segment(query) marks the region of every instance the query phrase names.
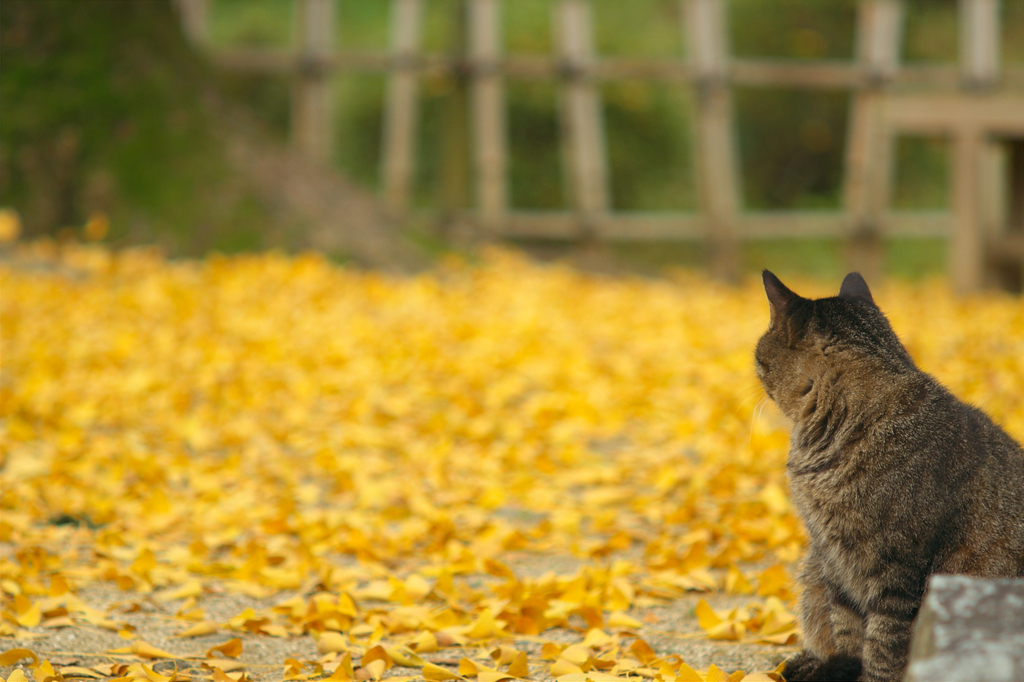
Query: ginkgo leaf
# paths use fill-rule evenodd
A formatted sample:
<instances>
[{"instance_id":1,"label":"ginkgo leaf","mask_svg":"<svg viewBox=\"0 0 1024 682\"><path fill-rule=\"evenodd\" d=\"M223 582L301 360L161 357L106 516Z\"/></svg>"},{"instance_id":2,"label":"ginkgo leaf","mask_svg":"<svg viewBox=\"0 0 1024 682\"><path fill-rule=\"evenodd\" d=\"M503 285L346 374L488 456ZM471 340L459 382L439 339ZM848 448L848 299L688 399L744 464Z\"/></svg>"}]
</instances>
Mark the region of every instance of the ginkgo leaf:
<instances>
[{"instance_id":1,"label":"ginkgo leaf","mask_svg":"<svg viewBox=\"0 0 1024 682\"><path fill-rule=\"evenodd\" d=\"M620 611L613 611L608 617L607 622L609 627L615 628L638 629L644 625L639 621Z\"/></svg>"},{"instance_id":2,"label":"ginkgo leaf","mask_svg":"<svg viewBox=\"0 0 1024 682\"><path fill-rule=\"evenodd\" d=\"M599 648L612 642L612 638L608 634L597 628L592 628L587 633L582 644L583 646L593 648Z\"/></svg>"},{"instance_id":3,"label":"ginkgo leaf","mask_svg":"<svg viewBox=\"0 0 1024 682\"><path fill-rule=\"evenodd\" d=\"M182 638L194 637L212 634L218 631L219 627L215 622L209 621L201 621L174 636Z\"/></svg>"},{"instance_id":4,"label":"ginkgo leaf","mask_svg":"<svg viewBox=\"0 0 1024 682\"><path fill-rule=\"evenodd\" d=\"M206 658L216 658L215 653L232 658L236 658L240 656L243 648L240 638L233 638L222 644L210 648L205 654Z\"/></svg>"},{"instance_id":5,"label":"ginkgo leaf","mask_svg":"<svg viewBox=\"0 0 1024 682\"><path fill-rule=\"evenodd\" d=\"M432 663L427 662L422 669L422 673L424 678L433 682L441 682L448 680L463 679L463 678L447 669Z\"/></svg>"},{"instance_id":6,"label":"ginkgo leaf","mask_svg":"<svg viewBox=\"0 0 1024 682\"><path fill-rule=\"evenodd\" d=\"M789 589L793 583L784 566L777 564L762 572L758 578L758 585L757 594L764 596L784 596L789 595Z\"/></svg>"},{"instance_id":7,"label":"ginkgo leaf","mask_svg":"<svg viewBox=\"0 0 1024 682\"><path fill-rule=\"evenodd\" d=\"M330 652L346 652L349 648L348 640L340 633L327 631L321 634L317 642L317 649L322 655Z\"/></svg>"},{"instance_id":8,"label":"ginkgo leaf","mask_svg":"<svg viewBox=\"0 0 1024 682\"><path fill-rule=\"evenodd\" d=\"M684 662L680 664L680 665L675 678L675 682L704 682L704 676L701 675Z\"/></svg>"},{"instance_id":9,"label":"ginkgo leaf","mask_svg":"<svg viewBox=\"0 0 1024 682\"><path fill-rule=\"evenodd\" d=\"M730 566L725 581L725 589L727 593L741 595L754 593L754 587L738 568L734 566Z\"/></svg>"},{"instance_id":10,"label":"ginkgo leaf","mask_svg":"<svg viewBox=\"0 0 1024 682\"><path fill-rule=\"evenodd\" d=\"M525 652L520 651L509 665L508 672L512 676L525 679L529 677L529 671L527 661L527 656Z\"/></svg>"},{"instance_id":11,"label":"ginkgo leaf","mask_svg":"<svg viewBox=\"0 0 1024 682\"><path fill-rule=\"evenodd\" d=\"M375 661L381 661L384 665L385 670L389 669L394 666L394 661L384 647L378 645L371 648L364 653L361 662L361 666L366 667Z\"/></svg>"},{"instance_id":12,"label":"ginkgo leaf","mask_svg":"<svg viewBox=\"0 0 1024 682\"><path fill-rule=\"evenodd\" d=\"M415 638L410 641L409 647L420 653L431 653L438 650L438 643L437 639L433 633L429 631L419 633Z\"/></svg>"},{"instance_id":13,"label":"ginkgo leaf","mask_svg":"<svg viewBox=\"0 0 1024 682\"><path fill-rule=\"evenodd\" d=\"M695 610L700 626L704 629L709 631L717 627L723 623L722 619L710 606L705 599L701 599L698 603Z\"/></svg>"},{"instance_id":14,"label":"ginkgo leaf","mask_svg":"<svg viewBox=\"0 0 1024 682\"><path fill-rule=\"evenodd\" d=\"M164 658L178 658L176 655L153 646L141 640L137 640L129 647L108 650L108 653L112 653L133 654L140 657L149 659Z\"/></svg>"},{"instance_id":15,"label":"ginkgo leaf","mask_svg":"<svg viewBox=\"0 0 1024 682\"><path fill-rule=\"evenodd\" d=\"M425 661L415 653L402 647L385 647L386 652L396 665L407 667L422 667Z\"/></svg>"},{"instance_id":16,"label":"ginkgo leaf","mask_svg":"<svg viewBox=\"0 0 1024 682\"><path fill-rule=\"evenodd\" d=\"M630 646L630 650L642 663L647 664L652 662L657 659L657 655L647 642L641 639L636 639Z\"/></svg>"},{"instance_id":17,"label":"ginkgo leaf","mask_svg":"<svg viewBox=\"0 0 1024 682\"><path fill-rule=\"evenodd\" d=\"M578 665L564 658L558 658L549 668L551 676L558 677L572 673L584 673L583 669Z\"/></svg>"},{"instance_id":18,"label":"ginkgo leaf","mask_svg":"<svg viewBox=\"0 0 1024 682\"><path fill-rule=\"evenodd\" d=\"M729 677L726 673L713 664L711 664L705 677L705 682L730 682Z\"/></svg>"},{"instance_id":19,"label":"ginkgo leaf","mask_svg":"<svg viewBox=\"0 0 1024 682\"><path fill-rule=\"evenodd\" d=\"M158 600L163 602L190 597L200 596L203 592L201 583L197 580L192 580L185 583L177 588L159 593L154 597Z\"/></svg>"}]
</instances>

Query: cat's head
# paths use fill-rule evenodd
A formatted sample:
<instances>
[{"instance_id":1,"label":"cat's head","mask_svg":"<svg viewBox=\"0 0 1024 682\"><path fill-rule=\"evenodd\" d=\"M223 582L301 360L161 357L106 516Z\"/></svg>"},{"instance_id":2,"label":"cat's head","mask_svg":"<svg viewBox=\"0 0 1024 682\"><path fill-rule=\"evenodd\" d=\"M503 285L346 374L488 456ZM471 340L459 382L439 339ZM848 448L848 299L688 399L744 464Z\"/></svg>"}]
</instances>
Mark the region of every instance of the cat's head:
<instances>
[{"instance_id":1,"label":"cat's head","mask_svg":"<svg viewBox=\"0 0 1024 682\"><path fill-rule=\"evenodd\" d=\"M850 273L843 281L838 296L814 300L804 298L791 291L772 273L765 270L762 277L770 307L770 326L757 344L755 352L756 371L767 393L787 416L796 420L803 403L811 394L816 382L832 379L842 374L857 375L867 378L915 370L914 364L875 302L865 281L858 273Z\"/></svg>"}]
</instances>

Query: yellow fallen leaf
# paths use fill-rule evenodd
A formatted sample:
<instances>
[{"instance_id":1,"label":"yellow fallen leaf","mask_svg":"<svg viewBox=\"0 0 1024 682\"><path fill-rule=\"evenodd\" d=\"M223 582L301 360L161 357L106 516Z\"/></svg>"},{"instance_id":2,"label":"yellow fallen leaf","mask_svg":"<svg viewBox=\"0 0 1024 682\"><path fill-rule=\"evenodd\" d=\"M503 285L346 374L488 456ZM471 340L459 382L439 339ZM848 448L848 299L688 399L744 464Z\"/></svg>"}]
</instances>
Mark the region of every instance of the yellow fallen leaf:
<instances>
[{"instance_id":1,"label":"yellow fallen leaf","mask_svg":"<svg viewBox=\"0 0 1024 682\"><path fill-rule=\"evenodd\" d=\"M150 572L156 567L157 563L155 555L150 549L146 548L141 551L136 559L131 566L131 571L148 580Z\"/></svg>"},{"instance_id":2,"label":"yellow fallen leaf","mask_svg":"<svg viewBox=\"0 0 1024 682\"><path fill-rule=\"evenodd\" d=\"M473 639L488 639L505 636L506 632L503 632L490 609L485 609L474 621L466 632L467 636Z\"/></svg>"},{"instance_id":3,"label":"yellow fallen leaf","mask_svg":"<svg viewBox=\"0 0 1024 682\"><path fill-rule=\"evenodd\" d=\"M351 654L346 652L342 660L330 676L325 679L334 680L339 680L343 682L350 682L354 679L355 675L351 660Z\"/></svg>"},{"instance_id":4,"label":"yellow fallen leaf","mask_svg":"<svg viewBox=\"0 0 1024 682\"><path fill-rule=\"evenodd\" d=\"M425 679L434 682L441 682L448 680L463 679L463 678L447 669L432 663L426 662L422 670L422 674Z\"/></svg>"},{"instance_id":5,"label":"yellow fallen leaf","mask_svg":"<svg viewBox=\"0 0 1024 682\"><path fill-rule=\"evenodd\" d=\"M246 665L244 662L233 659L223 659L211 658L202 661L202 666L215 670L218 670L226 672L231 672L243 669Z\"/></svg>"},{"instance_id":6,"label":"yellow fallen leaf","mask_svg":"<svg viewBox=\"0 0 1024 682\"><path fill-rule=\"evenodd\" d=\"M40 627L47 628L52 628L73 627L75 624L74 620L69 616L58 616L60 617L48 618L40 623Z\"/></svg>"},{"instance_id":7,"label":"yellow fallen leaf","mask_svg":"<svg viewBox=\"0 0 1024 682\"><path fill-rule=\"evenodd\" d=\"M792 581L783 565L776 564L762 572L758 578L758 585L757 594L761 596L779 596L784 598L788 598Z\"/></svg>"},{"instance_id":8,"label":"yellow fallen leaf","mask_svg":"<svg viewBox=\"0 0 1024 682\"><path fill-rule=\"evenodd\" d=\"M542 659L554 661L559 658L564 647L560 645L550 642L545 642L542 646L540 655Z\"/></svg>"},{"instance_id":9,"label":"yellow fallen leaf","mask_svg":"<svg viewBox=\"0 0 1024 682\"><path fill-rule=\"evenodd\" d=\"M162 602L201 596L203 592L202 586L199 580L190 580L177 588L159 593L154 598Z\"/></svg>"},{"instance_id":10,"label":"yellow fallen leaf","mask_svg":"<svg viewBox=\"0 0 1024 682\"><path fill-rule=\"evenodd\" d=\"M549 668L551 676L558 677L572 673L584 673L583 669L578 665L564 658L559 658Z\"/></svg>"},{"instance_id":11,"label":"yellow fallen leaf","mask_svg":"<svg viewBox=\"0 0 1024 682\"><path fill-rule=\"evenodd\" d=\"M345 652L350 648L346 637L340 633L329 631L322 633L317 643L317 649L319 653L324 654L332 652Z\"/></svg>"},{"instance_id":12,"label":"yellow fallen leaf","mask_svg":"<svg viewBox=\"0 0 1024 682\"><path fill-rule=\"evenodd\" d=\"M798 632L793 631L771 635L758 637L756 641L762 643L775 644L773 645L786 646L797 644L799 638Z\"/></svg>"},{"instance_id":13,"label":"yellow fallen leaf","mask_svg":"<svg viewBox=\"0 0 1024 682\"><path fill-rule=\"evenodd\" d=\"M33 603L24 594L19 594L14 597L13 603L16 621L23 627L35 627L39 625L42 617L41 609L38 603Z\"/></svg>"},{"instance_id":14,"label":"yellow fallen leaf","mask_svg":"<svg viewBox=\"0 0 1024 682\"><path fill-rule=\"evenodd\" d=\"M240 638L233 638L225 642L211 648L205 654L205 658L215 658L214 653L221 654L230 658L236 658L240 656L243 648Z\"/></svg>"},{"instance_id":15,"label":"yellow fallen leaf","mask_svg":"<svg viewBox=\"0 0 1024 682\"><path fill-rule=\"evenodd\" d=\"M503 680L511 680L516 679L514 676L508 673L504 673L497 671L480 671L480 672L477 678L478 682L500 682Z\"/></svg>"},{"instance_id":16,"label":"yellow fallen leaf","mask_svg":"<svg viewBox=\"0 0 1024 682\"><path fill-rule=\"evenodd\" d=\"M417 653L429 653L436 652L439 648L437 639L433 633L429 631L425 631L416 636L409 644L410 648L414 649Z\"/></svg>"},{"instance_id":17,"label":"yellow fallen leaf","mask_svg":"<svg viewBox=\"0 0 1024 682\"><path fill-rule=\"evenodd\" d=\"M599 648L611 643L612 639L608 634L601 630L596 628L592 628L587 633L582 644L583 646L593 648Z\"/></svg>"},{"instance_id":18,"label":"yellow fallen leaf","mask_svg":"<svg viewBox=\"0 0 1024 682\"><path fill-rule=\"evenodd\" d=\"M529 678L529 670L527 662L527 656L526 652L520 651L510 665L508 669L509 674L519 678Z\"/></svg>"},{"instance_id":19,"label":"yellow fallen leaf","mask_svg":"<svg viewBox=\"0 0 1024 682\"><path fill-rule=\"evenodd\" d=\"M33 669L33 678L38 682L45 682L51 678L56 679L57 675L49 661L44 659Z\"/></svg>"},{"instance_id":20,"label":"yellow fallen leaf","mask_svg":"<svg viewBox=\"0 0 1024 682\"><path fill-rule=\"evenodd\" d=\"M729 677L726 673L713 664L709 666L707 675L705 677L705 682L730 682Z\"/></svg>"},{"instance_id":21,"label":"yellow fallen leaf","mask_svg":"<svg viewBox=\"0 0 1024 682\"><path fill-rule=\"evenodd\" d=\"M477 677L479 670L483 667L466 657L462 657L459 662L458 669L458 674L465 677Z\"/></svg>"},{"instance_id":22,"label":"yellow fallen leaf","mask_svg":"<svg viewBox=\"0 0 1024 682\"><path fill-rule=\"evenodd\" d=\"M581 644L577 644L564 648L560 654L560 658L573 663L580 667L584 665L591 659L591 653L589 648Z\"/></svg>"},{"instance_id":23,"label":"yellow fallen leaf","mask_svg":"<svg viewBox=\"0 0 1024 682\"><path fill-rule=\"evenodd\" d=\"M649 664L656 660L658 657L656 653L647 642L641 639L636 639L630 646L629 650L636 656L639 661L645 664Z\"/></svg>"},{"instance_id":24,"label":"yellow fallen leaf","mask_svg":"<svg viewBox=\"0 0 1024 682\"><path fill-rule=\"evenodd\" d=\"M626 614L620 611L614 611L609 615L607 620L608 626L613 628L638 629L642 627L642 623Z\"/></svg>"},{"instance_id":25,"label":"yellow fallen leaf","mask_svg":"<svg viewBox=\"0 0 1024 682\"><path fill-rule=\"evenodd\" d=\"M376 661L381 661L384 666L384 670L390 669L395 663L384 647L377 645L367 650L363 655L361 662L361 667L366 667Z\"/></svg>"},{"instance_id":26,"label":"yellow fallen leaf","mask_svg":"<svg viewBox=\"0 0 1024 682\"><path fill-rule=\"evenodd\" d=\"M184 638L194 637L212 634L218 631L219 627L215 622L209 621L203 621L196 624L174 636Z\"/></svg>"},{"instance_id":27,"label":"yellow fallen leaf","mask_svg":"<svg viewBox=\"0 0 1024 682\"><path fill-rule=\"evenodd\" d=\"M698 603L695 609L700 627L706 630L710 630L720 625L723 621L714 611L705 599L701 599Z\"/></svg>"},{"instance_id":28,"label":"yellow fallen leaf","mask_svg":"<svg viewBox=\"0 0 1024 682\"><path fill-rule=\"evenodd\" d=\"M745 627L741 621L730 620L718 624L707 631L708 638L712 640L725 641L737 641L742 638L745 632Z\"/></svg>"},{"instance_id":29,"label":"yellow fallen leaf","mask_svg":"<svg viewBox=\"0 0 1024 682\"><path fill-rule=\"evenodd\" d=\"M7 678L7 682L30 682L21 669L14 669L11 673Z\"/></svg>"},{"instance_id":30,"label":"yellow fallen leaf","mask_svg":"<svg viewBox=\"0 0 1024 682\"><path fill-rule=\"evenodd\" d=\"M683 661L680 665L675 678L675 682L704 682L704 677L698 673L684 662Z\"/></svg>"},{"instance_id":31,"label":"yellow fallen leaf","mask_svg":"<svg viewBox=\"0 0 1024 682\"><path fill-rule=\"evenodd\" d=\"M38 664L39 659L36 653L26 648L12 648L0 654L0 665L9 666L22 659L27 658L32 659L32 665Z\"/></svg>"},{"instance_id":32,"label":"yellow fallen leaf","mask_svg":"<svg viewBox=\"0 0 1024 682\"><path fill-rule=\"evenodd\" d=\"M506 665L512 662L520 652L512 646L502 645L489 652L489 656L499 665Z\"/></svg>"},{"instance_id":33,"label":"yellow fallen leaf","mask_svg":"<svg viewBox=\"0 0 1024 682\"><path fill-rule=\"evenodd\" d=\"M734 566L730 566L725 582L725 589L727 593L732 594L743 595L752 594L754 591L754 587L738 568Z\"/></svg>"},{"instance_id":34,"label":"yellow fallen leaf","mask_svg":"<svg viewBox=\"0 0 1024 682\"><path fill-rule=\"evenodd\" d=\"M179 657L172 653L162 650L147 643L141 640L137 640L130 647L126 647L110 650L106 653L133 654L140 657L149 659L164 658L174 659Z\"/></svg>"},{"instance_id":35,"label":"yellow fallen leaf","mask_svg":"<svg viewBox=\"0 0 1024 682\"><path fill-rule=\"evenodd\" d=\"M385 647L386 652L394 662L397 665L405 667L422 667L425 661L415 653L403 647Z\"/></svg>"}]
</instances>

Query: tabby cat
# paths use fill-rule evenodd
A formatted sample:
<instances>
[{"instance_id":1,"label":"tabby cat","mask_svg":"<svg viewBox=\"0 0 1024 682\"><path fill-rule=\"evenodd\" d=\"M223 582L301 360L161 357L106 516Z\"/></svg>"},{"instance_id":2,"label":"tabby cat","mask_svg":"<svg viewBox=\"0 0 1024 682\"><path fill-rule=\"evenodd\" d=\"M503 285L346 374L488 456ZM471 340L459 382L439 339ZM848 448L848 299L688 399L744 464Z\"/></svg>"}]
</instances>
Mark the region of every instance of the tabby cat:
<instances>
[{"instance_id":1,"label":"tabby cat","mask_svg":"<svg viewBox=\"0 0 1024 682\"><path fill-rule=\"evenodd\" d=\"M793 423L787 468L792 498L808 533L809 547L800 576L803 589L798 610L806 648L786 662L785 680L830 680L895 681L903 678L912 626L930 574L947 573L991 577L1024 576L1024 453L1014 440L981 411L961 402L931 376L918 369L875 302L863 278L855 272L846 276L837 297L814 300L799 297L767 270L762 274L770 309L770 324L755 351L757 373L768 395Z\"/></svg>"}]
</instances>

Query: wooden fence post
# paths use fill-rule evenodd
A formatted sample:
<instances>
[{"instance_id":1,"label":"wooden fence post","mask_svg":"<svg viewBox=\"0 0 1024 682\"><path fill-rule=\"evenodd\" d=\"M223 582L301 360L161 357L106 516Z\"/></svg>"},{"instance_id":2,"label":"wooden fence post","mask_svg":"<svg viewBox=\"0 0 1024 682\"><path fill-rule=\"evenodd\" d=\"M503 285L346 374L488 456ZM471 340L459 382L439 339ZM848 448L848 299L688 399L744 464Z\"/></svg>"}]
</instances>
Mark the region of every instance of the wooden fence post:
<instances>
[{"instance_id":1,"label":"wooden fence post","mask_svg":"<svg viewBox=\"0 0 1024 682\"><path fill-rule=\"evenodd\" d=\"M208 18L209 0L177 0L176 3L185 36L192 45L199 46L205 46L209 41Z\"/></svg>"},{"instance_id":2,"label":"wooden fence post","mask_svg":"<svg viewBox=\"0 0 1024 682\"><path fill-rule=\"evenodd\" d=\"M333 157L333 130L331 91L329 77L330 72L327 64L334 46L335 13L334 0L301 0L298 5L297 33L299 49L299 67L294 85L292 101L292 129L293 143L307 157L326 163Z\"/></svg>"},{"instance_id":3,"label":"wooden fence post","mask_svg":"<svg viewBox=\"0 0 1024 682\"><path fill-rule=\"evenodd\" d=\"M966 87L989 87L995 85L999 76L1000 32L999 12L1001 4L999 0L960 0L958 7L958 19L961 77Z\"/></svg>"},{"instance_id":4,"label":"wooden fence post","mask_svg":"<svg viewBox=\"0 0 1024 682\"><path fill-rule=\"evenodd\" d=\"M955 132L953 161L954 165L952 197L954 223L949 252L951 273L954 287L958 292L965 293L981 289L985 282L986 248L987 238L983 223L982 195L979 187L983 150L983 131L969 121L964 121ZM990 87L997 81L999 70L999 2L995 0L959 0L960 69L962 86L966 90Z\"/></svg>"},{"instance_id":5,"label":"wooden fence post","mask_svg":"<svg viewBox=\"0 0 1024 682\"><path fill-rule=\"evenodd\" d=\"M416 148L416 121L418 113L417 71L415 61L418 48L421 10L421 0L393 0L391 6L390 50L394 63L389 76L385 104L382 150L382 181L384 198L391 208L400 213L407 210L410 198Z\"/></svg>"},{"instance_id":6,"label":"wooden fence post","mask_svg":"<svg viewBox=\"0 0 1024 682\"><path fill-rule=\"evenodd\" d=\"M721 0L682 0L684 28L689 50L689 61L696 78L696 100L697 108L694 135L698 184L701 208L708 223L708 242L711 253L711 271L720 278L733 281L739 276L739 249L737 233L737 220L740 200L735 143L733 133L734 118L731 92L728 85L728 46L725 2Z\"/></svg>"},{"instance_id":7,"label":"wooden fence post","mask_svg":"<svg viewBox=\"0 0 1024 682\"><path fill-rule=\"evenodd\" d=\"M499 230L507 209L507 164L505 108L502 77L498 69L501 52L500 9L497 0L469 0L469 51L472 67L471 86L476 194L476 201L480 225L485 232L492 233Z\"/></svg>"},{"instance_id":8,"label":"wooden fence post","mask_svg":"<svg viewBox=\"0 0 1024 682\"><path fill-rule=\"evenodd\" d=\"M448 238L455 236L451 229L456 226L459 214L469 205L470 170L469 161L471 144L470 137L467 48L469 36L468 27L468 8L464 2L454 2L445 6L454 26L452 42L453 55L458 64L445 78L451 81L451 88L441 98L438 144L439 178L435 200L439 215L441 234Z\"/></svg>"},{"instance_id":9,"label":"wooden fence post","mask_svg":"<svg viewBox=\"0 0 1024 682\"><path fill-rule=\"evenodd\" d=\"M882 122L883 88L898 70L903 28L904 4L899 0L861 0L858 5L856 56L868 79L868 86L853 95L847 142L844 187L844 204L849 220L847 258L849 269L859 271L870 281L880 277L883 269L882 220L889 200L892 172L894 139Z\"/></svg>"},{"instance_id":10,"label":"wooden fence post","mask_svg":"<svg viewBox=\"0 0 1024 682\"><path fill-rule=\"evenodd\" d=\"M561 57L566 75L561 91L560 107L564 146L567 156L564 160L573 207L580 213L584 235L593 231L597 222L609 209L607 160L600 97L591 74L594 58L591 6L584 0L562 0L557 7Z\"/></svg>"},{"instance_id":11,"label":"wooden fence post","mask_svg":"<svg viewBox=\"0 0 1024 682\"><path fill-rule=\"evenodd\" d=\"M949 244L950 271L954 289L959 293L968 293L982 288L984 276L985 240L979 214L979 166L982 143L981 132L973 127L957 130L954 141L954 152L952 156L953 169L952 178L953 183L952 202L954 222Z\"/></svg>"}]
</instances>

